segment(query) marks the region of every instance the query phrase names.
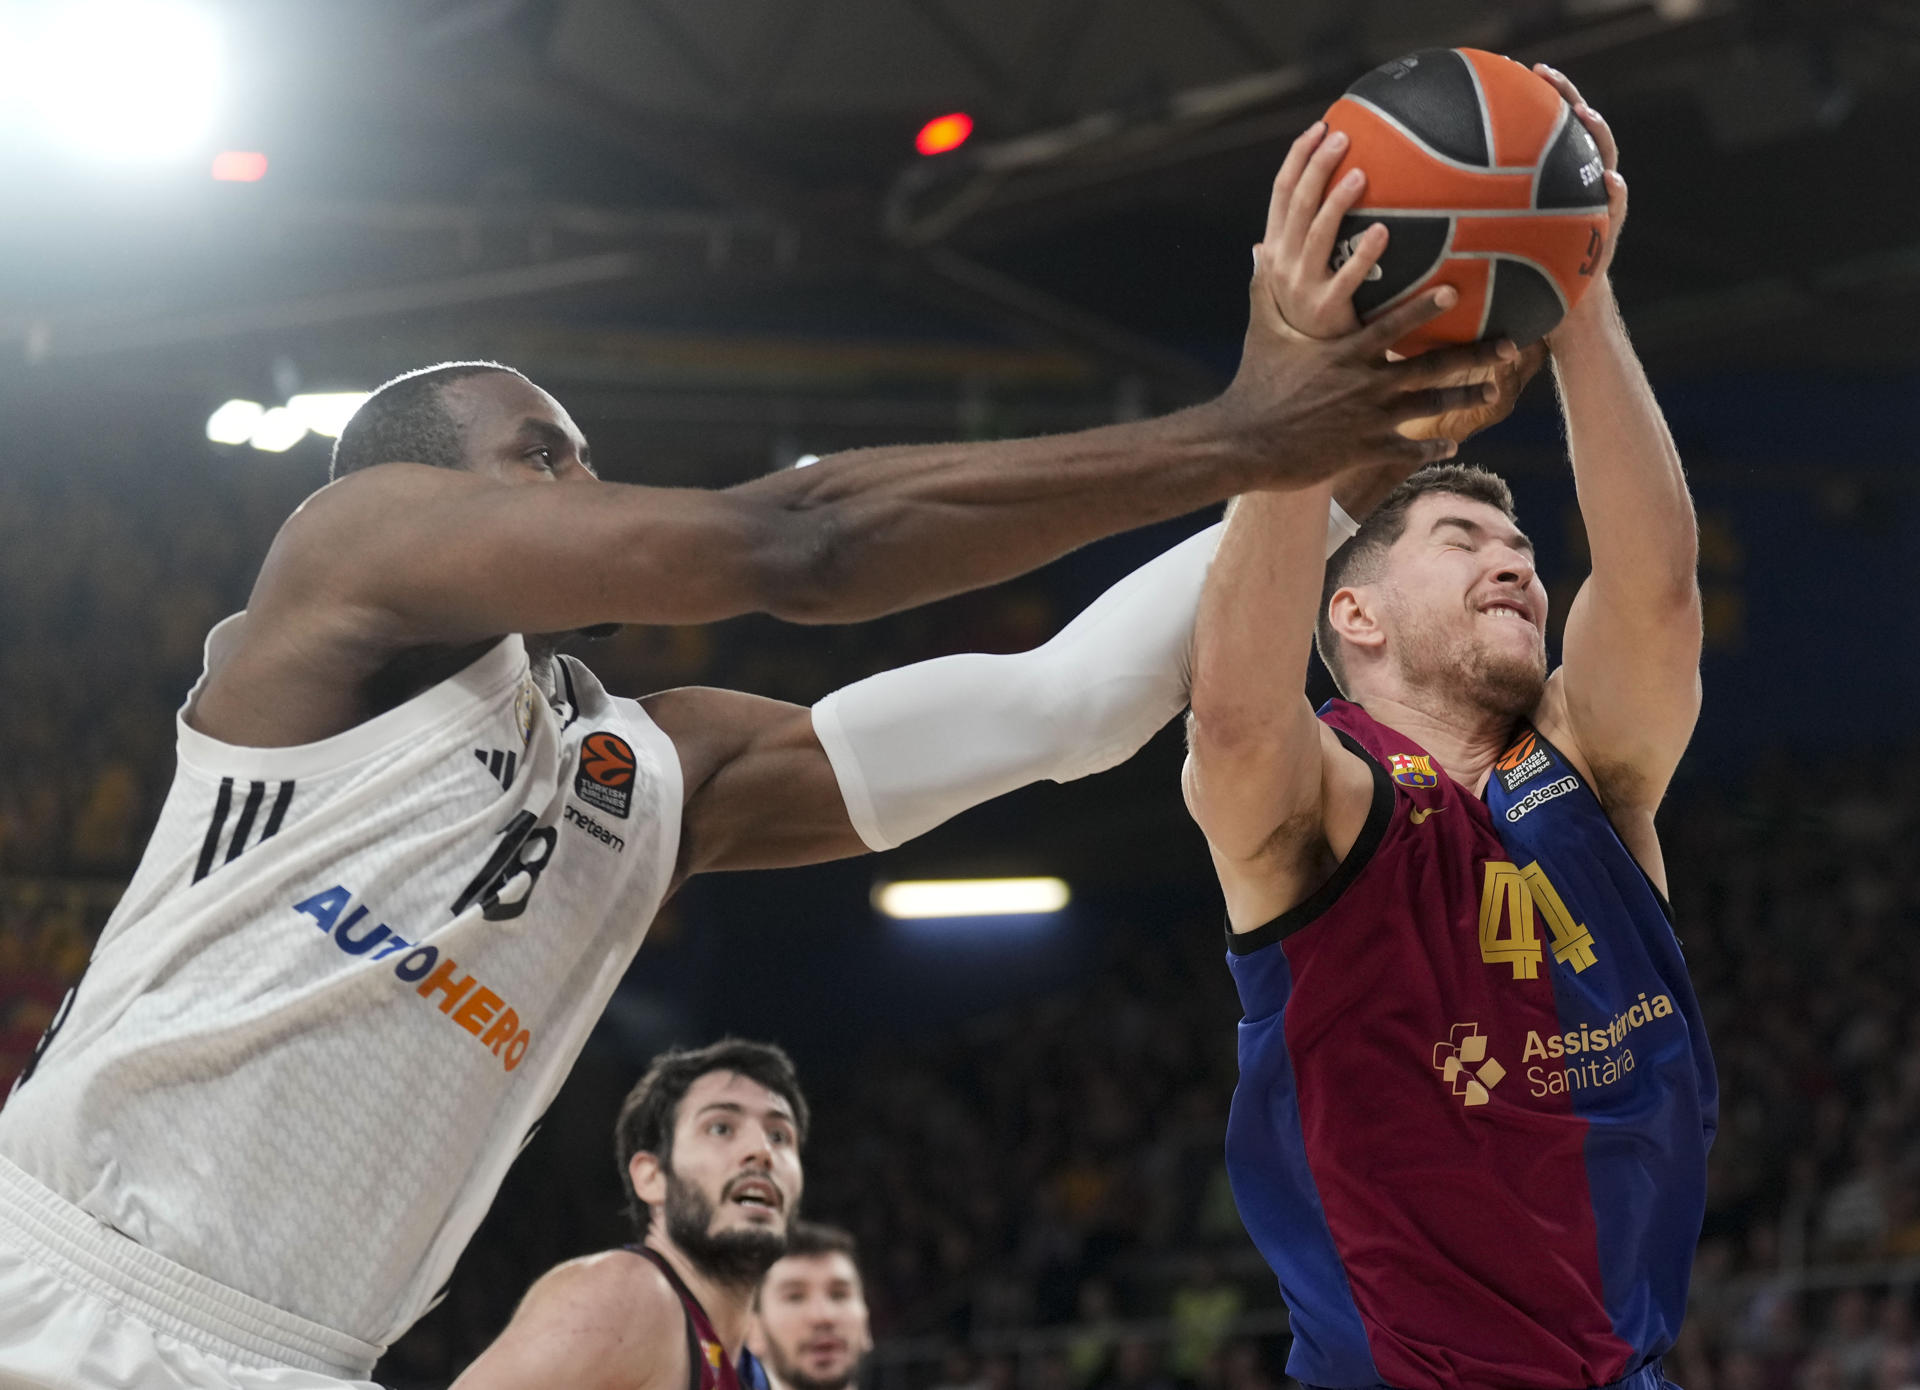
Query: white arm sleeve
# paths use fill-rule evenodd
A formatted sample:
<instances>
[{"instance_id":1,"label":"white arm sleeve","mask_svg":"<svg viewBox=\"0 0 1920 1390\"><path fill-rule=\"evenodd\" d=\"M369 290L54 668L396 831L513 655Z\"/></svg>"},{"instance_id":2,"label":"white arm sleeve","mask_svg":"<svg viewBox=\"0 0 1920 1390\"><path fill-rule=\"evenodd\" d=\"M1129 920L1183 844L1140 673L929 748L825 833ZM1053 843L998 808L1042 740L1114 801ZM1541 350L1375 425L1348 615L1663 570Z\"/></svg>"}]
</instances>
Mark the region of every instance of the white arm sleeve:
<instances>
[{"instance_id":1,"label":"white arm sleeve","mask_svg":"<svg viewBox=\"0 0 1920 1390\"><path fill-rule=\"evenodd\" d=\"M832 693L812 708L813 727L836 773L852 825L870 849L883 851L924 833L964 810L1036 780L1070 781L1111 767L1131 756L1188 704L1191 636L1206 573L1224 527L1217 524L1164 553L1108 590L1047 644L1023 654L950 656L884 672ZM1335 503L1328 522L1329 554L1358 528Z\"/></svg>"}]
</instances>

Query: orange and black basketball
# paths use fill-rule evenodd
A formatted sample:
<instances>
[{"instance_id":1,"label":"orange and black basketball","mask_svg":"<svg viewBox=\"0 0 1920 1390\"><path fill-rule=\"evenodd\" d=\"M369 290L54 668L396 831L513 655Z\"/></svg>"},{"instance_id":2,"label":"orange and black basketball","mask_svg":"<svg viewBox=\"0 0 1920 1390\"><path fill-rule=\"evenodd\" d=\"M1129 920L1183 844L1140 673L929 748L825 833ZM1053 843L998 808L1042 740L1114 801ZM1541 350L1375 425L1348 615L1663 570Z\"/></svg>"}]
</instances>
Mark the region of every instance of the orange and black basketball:
<instances>
[{"instance_id":1,"label":"orange and black basketball","mask_svg":"<svg viewBox=\"0 0 1920 1390\"><path fill-rule=\"evenodd\" d=\"M1535 72L1504 56L1472 49L1432 49L1397 59L1359 78L1327 112L1327 123L1352 141L1333 178L1358 165L1368 177L1362 202L1342 222L1335 264L1345 259L1355 236L1377 221L1390 231L1389 247L1354 297L1363 321L1437 283L1453 284L1461 295L1455 307L1395 346L1408 355L1444 344L1505 336L1524 346L1546 335L1586 291L1609 226L1602 158L1593 139L1558 92Z\"/></svg>"}]
</instances>

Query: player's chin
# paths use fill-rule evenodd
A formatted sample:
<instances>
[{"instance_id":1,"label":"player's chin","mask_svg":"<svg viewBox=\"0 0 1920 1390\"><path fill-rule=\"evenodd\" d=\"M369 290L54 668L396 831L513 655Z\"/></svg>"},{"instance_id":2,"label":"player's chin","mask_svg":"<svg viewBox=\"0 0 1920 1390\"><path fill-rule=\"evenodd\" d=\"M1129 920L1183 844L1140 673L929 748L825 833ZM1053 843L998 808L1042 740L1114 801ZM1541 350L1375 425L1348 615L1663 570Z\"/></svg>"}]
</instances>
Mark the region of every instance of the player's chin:
<instances>
[{"instance_id":1,"label":"player's chin","mask_svg":"<svg viewBox=\"0 0 1920 1390\"><path fill-rule=\"evenodd\" d=\"M732 1232L759 1233L763 1232L785 1239L787 1220L784 1212L771 1208L747 1207L736 1206L719 1214L712 1228L713 1234L720 1235Z\"/></svg>"},{"instance_id":2,"label":"player's chin","mask_svg":"<svg viewBox=\"0 0 1920 1390\"><path fill-rule=\"evenodd\" d=\"M1531 714L1537 707L1545 692L1546 666L1544 647L1537 646L1524 653L1488 653L1484 649L1474 681L1481 704L1505 716L1517 718Z\"/></svg>"}]
</instances>

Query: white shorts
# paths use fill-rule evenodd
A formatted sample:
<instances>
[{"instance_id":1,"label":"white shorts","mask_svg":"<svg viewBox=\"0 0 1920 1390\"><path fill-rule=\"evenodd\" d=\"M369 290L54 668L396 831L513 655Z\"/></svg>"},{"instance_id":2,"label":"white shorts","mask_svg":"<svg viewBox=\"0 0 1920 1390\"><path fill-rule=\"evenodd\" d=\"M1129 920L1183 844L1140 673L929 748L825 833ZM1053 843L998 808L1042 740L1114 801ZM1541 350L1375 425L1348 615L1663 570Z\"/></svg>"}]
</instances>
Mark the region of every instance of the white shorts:
<instances>
[{"instance_id":1,"label":"white shorts","mask_svg":"<svg viewBox=\"0 0 1920 1390\"><path fill-rule=\"evenodd\" d=\"M275 1308L195 1273L116 1233L0 1157L0 1390L331 1390L379 1390L367 1377L380 1349Z\"/></svg>"}]
</instances>

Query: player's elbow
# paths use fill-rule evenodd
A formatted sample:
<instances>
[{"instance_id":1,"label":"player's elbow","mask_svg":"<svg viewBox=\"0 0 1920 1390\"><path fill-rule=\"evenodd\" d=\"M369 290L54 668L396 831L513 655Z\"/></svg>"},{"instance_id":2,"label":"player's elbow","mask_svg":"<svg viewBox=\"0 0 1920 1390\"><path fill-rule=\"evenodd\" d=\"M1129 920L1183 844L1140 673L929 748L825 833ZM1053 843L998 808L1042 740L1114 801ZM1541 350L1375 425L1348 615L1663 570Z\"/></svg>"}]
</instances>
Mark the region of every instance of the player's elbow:
<instances>
[{"instance_id":1,"label":"player's elbow","mask_svg":"<svg viewBox=\"0 0 1920 1390\"><path fill-rule=\"evenodd\" d=\"M787 622L814 624L854 622L882 615L889 607L873 601L860 585L859 545L844 506L833 500L812 505L771 507L762 521L757 581L764 611Z\"/></svg>"}]
</instances>

